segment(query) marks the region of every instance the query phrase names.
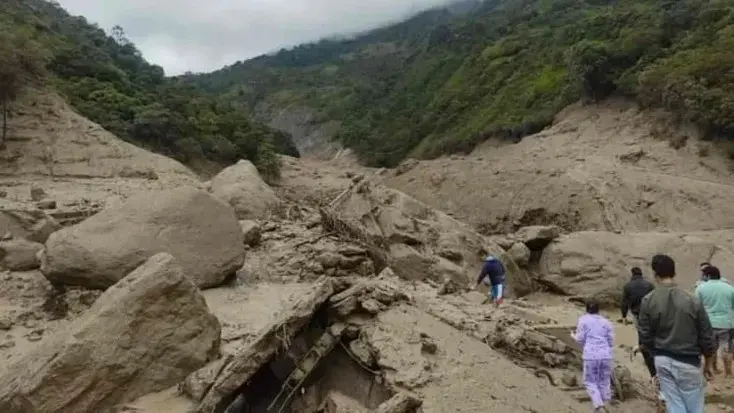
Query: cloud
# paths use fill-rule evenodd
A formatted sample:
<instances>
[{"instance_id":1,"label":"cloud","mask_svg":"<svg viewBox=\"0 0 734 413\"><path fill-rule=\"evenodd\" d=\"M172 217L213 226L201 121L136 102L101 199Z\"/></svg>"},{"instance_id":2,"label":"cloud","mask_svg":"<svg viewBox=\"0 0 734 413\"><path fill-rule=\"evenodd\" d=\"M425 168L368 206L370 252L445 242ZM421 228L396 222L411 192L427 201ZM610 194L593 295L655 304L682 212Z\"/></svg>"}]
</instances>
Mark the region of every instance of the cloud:
<instances>
[{"instance_id":1,"label":"cloud","mask_svg":"<svg viewBox=\"0 0 734 413\"><path fill-rule=\"evenodd\" d=\"M215 70L225 65L279 49L337 34L347 34L370 29L428 8L453 2L449 0L197 0L60 0L60 4L72 14L80 15L108 30L115 25L123 26L129 39L135 43L149 61L161 65L170 76L188 71L198 72Z\"/></svg>"}]
</instances>

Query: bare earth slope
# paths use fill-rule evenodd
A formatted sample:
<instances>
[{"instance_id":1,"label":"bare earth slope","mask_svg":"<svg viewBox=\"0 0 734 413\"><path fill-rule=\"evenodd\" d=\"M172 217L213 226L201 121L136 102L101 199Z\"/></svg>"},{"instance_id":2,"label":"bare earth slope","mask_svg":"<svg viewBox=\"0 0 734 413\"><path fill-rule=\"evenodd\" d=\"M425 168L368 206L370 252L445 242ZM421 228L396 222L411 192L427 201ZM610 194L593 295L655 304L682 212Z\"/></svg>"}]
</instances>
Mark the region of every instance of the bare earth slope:
<instances>
[{"instance_id":1,"label":"bare earth slope","mask_svg":"<svg viewBox=\"0 0 734 413\"><path fill-rule=\"evenodd\" d=\"M524 225L554 223L568 230L648 231L653 230L689 231L734 228L734 186L728 160L708 143L695 139L684 141L687 131L675 130L665 114L642 112L628 102L612 101L601 105L569 107L558 116L553 126L516 144L500 144L488 145L465 157L456 156L429 161L408 161L387 179L387 183L433 206L492 233L510 232Z\"/></svg>"},{"instance_id":2,"label":"bare earth slope","mask_svg":"<svg viewBox=\"0 0 734 413\"><path fill-rule=\"evenodd\" d=\"M93 202L111 202L140 191L174 187L184 184L198 185L198 179L194 173L177 161L142 149L119 139L96 124L74 112L64 101L54 94L34 93L26 96L14 106L14 113L8 124L7 147L0 152L0 186L8 193L0 207L27 200L31 186L40 187L48 193L49 197L62 203L71 203L83 198Z\"/></svg>"}]
</instances>

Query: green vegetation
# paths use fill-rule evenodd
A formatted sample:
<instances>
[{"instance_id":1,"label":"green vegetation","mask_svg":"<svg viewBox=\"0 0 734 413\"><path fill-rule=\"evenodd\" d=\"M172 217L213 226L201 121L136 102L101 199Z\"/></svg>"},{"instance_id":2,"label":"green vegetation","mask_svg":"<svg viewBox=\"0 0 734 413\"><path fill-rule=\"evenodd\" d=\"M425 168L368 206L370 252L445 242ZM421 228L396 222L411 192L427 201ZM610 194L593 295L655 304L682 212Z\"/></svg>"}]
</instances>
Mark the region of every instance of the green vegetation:
<instances>
[{"instance_id":1,"label":"green vegetation","mask_svg":"<svg viewBox=\"0 0 734 413\"><path fill-rule=\"evenodd\" d=\"M336 139L356 150L363 160L372 165L393 166L407 156L429 157L473 149L479 142L494 137L517 139L546 127L561 108L582 98L593 102L615 94L632 97L645 106L665 107L683 120L697 122L713 137L734 138L734 3L726 0L488 0L481 2L464 1L461 14L455 8L426 11L405 22L374 31L349 40L327 40L238 63L210 74L186 76L182 79L214 93L237 97L243 105L281 108L295 103L313 108L324 119L336 119L343 123Z\"/></svg>"},{"instance_id":2,"label":"green vegetation","mask_svg":"<svg viewBox=\"0 0 734 413\"><path fill-rule=\"evenodd\" d=\"M80 113L126 140L190 164L201 159L230 164L240 158L249 159L270 175L277 175L279 166L275 151L298 156L289 135L274 130L252 120L246 107L227 95L215 96L202 92L199 88L175 79L165 78L163 69L146 61L134 45L126 37L121 27L115 27L109 37L103 30L80 17L71 16L56 3L39 0L3 0L0 5L0 101L4 108L15 99L20 88L30 82L37 81L47 72L46 81L54 85Z\"/></svg>"},{"instance_id":3,"label":"green vegetation","mask_svg":"<svg viewBox=\"0 0 734 413\"><path fill-rule=\"evenodd\" d=\"M0 109L2 113L2 135L0 139L0 149L4 149L7 136L7 125L10 106L18 97L23 88L32 82L40 80L45 74L46 57L39 45L30 38L27 33L22 31L13 33L0 28Z\"/></svg>"}]
</instances>

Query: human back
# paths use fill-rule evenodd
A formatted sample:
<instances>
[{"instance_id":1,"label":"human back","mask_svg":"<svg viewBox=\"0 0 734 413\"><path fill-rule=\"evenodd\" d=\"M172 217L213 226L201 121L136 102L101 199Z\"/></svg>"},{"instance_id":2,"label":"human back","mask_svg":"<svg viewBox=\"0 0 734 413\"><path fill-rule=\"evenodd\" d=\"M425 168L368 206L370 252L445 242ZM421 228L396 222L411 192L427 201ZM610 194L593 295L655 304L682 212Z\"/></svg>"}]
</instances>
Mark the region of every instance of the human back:
<instances>
[{"instance_id":1,"label":"human back","mask_svg":"<svg viewBox=\"0 0 734 413\"><path fill-rule=\"evenodd\" d=\"M583 338L583 359L590 360L595 360L612 359L612 351L613 329L611 323L604 317L598 314L591 314L587 313L580 317L578 324L579 333Z\"/></svg>"},{"instance_id":2,"label":"human back","mask_svg":"<svg viewBox=\"0 0 734 413\"><path fill-rule=\"evenodd\" d=\"M697 287L696 294L707 312L710 321L713 328L718 329L730 329L734 328L734 287L721 279L711 279Z\"/></svg>"},{"instance_id":3,"label":"human back","mask_svg":"<svg viewBox=\"0 0 734 413\"><path fill-rule=\"evenodd\" d=\"M674 358L683 357L699 358L702 350L699 344L700 326L699 317L701 313L700 304L695 300L694 296L676 286L659 286L648 294L643 300L642 307L646 309L648 317L656 320L653 350L658 354L665 354L673 356Z\"/></svg>"},{"instance_id":4,"label":"human back","mask_svg":"<svg viewBox=\"0 0 734 413\"><path fill-rule=\"evenodd\" d=\"M713 377L713 359L716 349L711 324L702 304L691 294L676 286L674 279L676 274L674 261L669 255L657 254L651 259L651 266L659 285L642 300L638 322L639 341L642 348L653 353L655 369L663 398L668 412L704 413L704 376ZM701 366L702 356L704 360L703 370Z\"/></svg>"}]
</instances>

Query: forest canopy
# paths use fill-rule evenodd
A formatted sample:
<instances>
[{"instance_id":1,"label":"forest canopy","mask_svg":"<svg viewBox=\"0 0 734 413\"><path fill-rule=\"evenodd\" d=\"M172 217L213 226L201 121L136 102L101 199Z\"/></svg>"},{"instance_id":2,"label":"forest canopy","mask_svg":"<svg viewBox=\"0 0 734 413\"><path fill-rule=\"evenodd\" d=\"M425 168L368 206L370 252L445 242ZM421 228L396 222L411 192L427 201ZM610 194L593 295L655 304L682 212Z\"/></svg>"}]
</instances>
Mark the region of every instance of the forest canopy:
<instances>
[{"instance_id":1,"label":"forest canopy","mask_svg":"<svg viewBox=\"0 0 734 413\"><path fill-rule=\"evenodd\" d=\"M631 98L643 105L666 108L683 120L698 123L711 137L734 138L734 2L721 0L471 0L453 6L427 11L401 23L382 28L348 40L324 40L239 63L209 74L189 76L186 80L213 93L236 93L247 106L264 105L277 109L297 103L314 109L323 118L342 122L336 139L356 150L365 162L378 166L393 166L408 156L427 157L472 150L478 143L493 137L516 140L547 127L562 108L581 99L594 102L615 94Z\"/></svg>"}]
</instances>

